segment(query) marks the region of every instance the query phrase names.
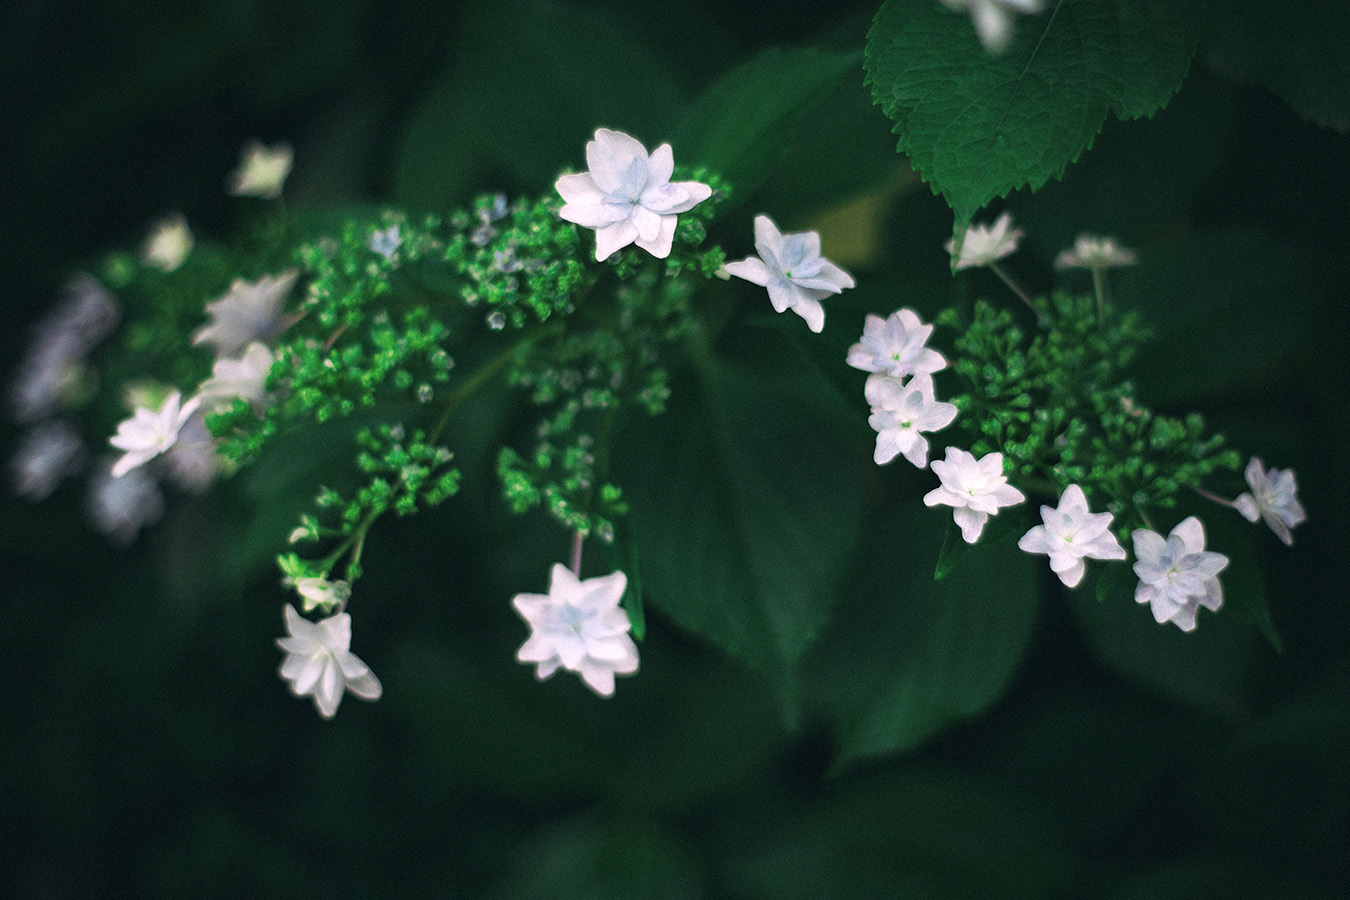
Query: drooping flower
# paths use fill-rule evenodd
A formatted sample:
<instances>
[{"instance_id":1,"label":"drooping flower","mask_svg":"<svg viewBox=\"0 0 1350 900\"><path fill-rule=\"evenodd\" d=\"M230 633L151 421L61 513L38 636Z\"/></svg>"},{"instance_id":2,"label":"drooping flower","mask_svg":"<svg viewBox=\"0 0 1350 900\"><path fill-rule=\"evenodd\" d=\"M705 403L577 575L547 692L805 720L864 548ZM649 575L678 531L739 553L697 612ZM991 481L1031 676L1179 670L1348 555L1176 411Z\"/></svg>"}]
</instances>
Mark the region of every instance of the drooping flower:
<instances>
[{"instance_id":1,"label":"drooping flower","mask_svg":"<svg viewBox=\"0 0 1350 900\"><path fill-rule=\"evenodd\" d=\"M251 342L239 359L218 358L212 367L212 377L203 382L196 394L207 408L228 407L236 397L246 399L257 409L264 405L266 397L265 381L275 360L273 352L260 342Z\"/></svg>"},{"instance_id":2,"label":"drooping flower","mask_svg":"<svg viewBox=\"0 0 1350 900\"><path fill-rule=\"evenodd\" d=\"M947 447L945 460L934 460L929 467L941 478L942 486L925 495L924 502L926 506L947 505L954 507L954 520L961 529L963 538L967 543L976 543L990 514L996 514L1000 507L1015 505L1027 499L1022 493L1008 483L1003 473L1003 455L998 452L991 452L978 460L967 451L952 447Z\"/></svg>"},{"instance_id":3,"label":"drooping flower","mask_svg":"<svg viewBox=\"0 0 1350 900\"><path fill-rule=\"evenodd\" d=\"M988 53L1001 53L1007 46L1013 34L1013 18L1020 13L1036 13L1042 9L1042 0L941 0L946 7L954 11L967 11L970 15L981 44Z\"/></svg>"},{"instance_id":4,"label":"drooping flower","mask_svg":"<svg viewBox=\"0 0 1350 900\"><path fill-rule=\"evenodd\" d=\"M840 267L820 256L820 235L813 231L783 234L766 215L757 215L754 221L755 245L760 257L751 257L726 264L725 269L730 274L767 288L773 308L780 313L791 308L803 318L812 332L819 333L824 326L824 311L819 300L856 285L853 278Z\"/></svg>"},{"instance_id":5,"label":"drooping flower","mask_svg":"<svg viewBox=\"0 0 1350 900\"><path fill-rule=\"evenodd\" d=\"M291 170L293 162L293 150L289 143L281 142L269 147L256 140L252 140L243 147L240 166L232 173L228 182L229 193L236 196L254 196L269 199L279 198L284 183Z\"/></svg>"},{"instance_id":6,"label":"drooping flower","mask_svg":"<svg viewBox=\"0 0 1350 900\"><path fill-rule=\"evenodd\" d=\"M85 455L84 446L74 427L63 419L49 419L38 423L26 431L15 450L10 465L13 486L16 493L31 501L40 501L52 494L63 479L77 473L82 467Z\"/></svg>"},{"instance_id":7,"label":"drooping flower","mask_svg":"<svg viewBox=\"0 0 1350 900\"><path fill-rule=\"evenodd\" d=\"M1222 604L1222 591L1217 575L1230 561L1222 554L1206 551L1203 527L1197 517L1191 516L1179 523L1166 539L1152 530L1140 529L1132 533L1136 562L1133 567L1140 580L1135 596L1137 603L1149 603L1157 623L1171 621L1184 631L1194 631L1199 605L1216 612Z\"/></svg>"},{"instance_id":8,"label":"drooping flower","mask_svg":"<svg viewBox=\"0 0 1350 900\"><path fill-rule=\"evenodd\" d=\"M1133 250L1121 247L1111 237L1101 237L1088 234L1082 234L1077 237L1073 248L1062 251L1056 258L1054 265L1056 269L1079 268L1097 270L1135 264L1138 257Z\"/></svg>"},{"instance_id":9,"label":"drooping flower","mask_svg":"<svg viewBox=\"0 0 1350 900\"><path fill-rule=\"evenodd\" d=\"M946 248L955 260L952 265L953 271L986 266L1016 251L1023 231L1011 228L1011 214L1005 211L989 226L974 223L967 228L958 248L955 237L946 243Z\"/></svg>"},{"instance_id":10,"label":"drooping flower","mask_svg":"<svg viewBox=\"0 0 1350 900\"><path fill-rule=\"evenodd\" d=\"M1286 545L1293 546L1291 529L1306 520L1307 516L1297 497L1297 488L1294 472L1290 469L1283 470L1272 467L1267 473L1260 458L1253 457L1246 468L1245 478L1252 491L1239 495L1234 502L1235 507L1248 521L1255 522L1261 517Z\"/></svg>"},{"instance_id":11,"label":"drooping flower","mask_svg":"<svg viewBox=\"0 0 1350 900\"><path fill-rule=\"evenodd\" d=\"M1109 528L1113 517L1110 513L1090 513L1084 492L1079 485L1072 484L1063 492L1057 508L1041 506L1043 524L1030 529L1018 542L1018 547L1029 553L1048 555L1051 568L1068 588L1076 587L1085 573L1085 558L1109 560L1126 558L1126 552Z\"/></svg>"},{"instance_id":12,"label":"drooping flower","mask_svg":"<svg viewBox=\"0 0 1350 900\"><path fill-rule=\"evenodd\" d=\"M877 464L886 464L900 454L920 469L927 466L928 441L920 432L936 431L949 425L957 416L957 408L952 404L936 401L931 375L925 373L913 377L907 384L889 376L874 376L868 379L865 396L872 407L868 425L878 432L874 459Z\"/></svg>"},{"instance_id":13,"label":"drooping flower","mask_svg":"<svg viewBox=\"0 0 1350 900\"><path fill-rule=\"evenodd\" d=\"M278 670L281 677L290 682L291 691L298 697L312 695L317 711L325 718L331 718L335 713L346 690L366 700L377 700L382 694L382 684L365 663L349 651L351 636L351 616L344 611L314 623L304 618L289 604L283 608L289 636L277 639L275 644L287 654Z\"/></svg>"},{"instance_id":14,"label":"drooping flower","mask_svg":"<svg viewBox=\"0 0 1350 900\"><path fill-rule=\"evenodd\" d=\"M140 258L146 265L158 268L167 273L177 270L186 259L194 244L194 237L184 217L177 212L155 223L143 247Z\"/></svg>"},{"instance_id":15,"label":"drooping flower","mask_svg":"<svg viewBox=\"0 0 1350 900\"><path fill-rule=\"evenodd\" d=\"M162 516L165 508L164 498L157 481L143 468L134 469L120 477L112 476L110 462L102 463L90 481L87 499L87 512L95 528L119 546L129 546L135 539L141 529L154 523Z\"/></svg>"},{"instance_id":16,"label":"drooping flower","mask_svg":"<svg viewBox=\"0 0 1350 900\"><path fill-rule=\"evenodd\" d=\"M544 595L523 593L513 597L512 605L532 629L530 636L517 652L517 661L537 664L536 677L541 680L548 678L560 667L578 673L589 687L599 695L608 697L614 692L614 674L630 674L638 670L637 648L629 634L631 624L620 604L627 582L624 572L616 571L606 576L580 580L563 564L555 564L551 571L549 594Z\"/></svg>"},{"instance_id":17,"label":"drooping flower","mask_svg":"<svg viewBox=\"0 0 1350 900\"><path fill-rule=\"evenodd\" d=\"M254 341L271 337L279 332L282 307L299 274L298 270L290 269L277 276L263 276L255 282L235 279L227 293L206 305L205 311L212 321L195 332L192 338L193 344L207 343L214 346L219 357L235 357Z\"/></svg>"},{"instance_id":18,"label":"drooping flower","mask_svg":"<svg viewBox=\"0 0 1350 900\"><path fill-rule=\"evenodd\" d=\"M119 423L117 433L109 439L109 444L125 453L111 468L112 477L119 477L166 451L174 445L184 424L200 405L200 400L195 397L183 404L181 392L173 391L156 411L143 407L136 408L132 417Z\"/></svg>"},{"instance_id":19,"label":"drooping flower","mask_svg":"<svg viewBox=\"0 0 1350 900\"><path fill-rule=\"evenodd\" d=\"M864 371L881 373L896 378L939 371L947 365L945 358L937 351L926 347L925 343L934 329L933 325L923 323L915 311L908 308L901 308L883 320L880 316L869 314L865 317L864 330L861 340L850 347L846 360L848 365Z\"/></svg>"},{"instance_id":20,"label":"drooping flower","mask_svg":"<svg viewBox=\"0 0 1350 900\"><path fill-rule=\"evenodd\" d=\"M367 240L367 246L371 251L379 254L387 260L392 261L396 252L402 243L399 226L395 224L383 230L377 230L370 235Z\"/></svg>"},{"instance_id":21,"label":"drooping flower","mask_svg":"<svg viewBox=\"0 0 1350 900\"><path fill-rule=\"evenodd\" d=\"M678 214L688 211L711 196L711 187L698 182L670 182L673 171L673 152L669 144L663 144L649 155L643 145L629 135L600 128L585 149L589 172L561 176L554 185L565 202L558 215L565 220L596 230L596 260L601 261L632 242L659 258L666 258L671 251Z\"/></svg>"}]
</instances>

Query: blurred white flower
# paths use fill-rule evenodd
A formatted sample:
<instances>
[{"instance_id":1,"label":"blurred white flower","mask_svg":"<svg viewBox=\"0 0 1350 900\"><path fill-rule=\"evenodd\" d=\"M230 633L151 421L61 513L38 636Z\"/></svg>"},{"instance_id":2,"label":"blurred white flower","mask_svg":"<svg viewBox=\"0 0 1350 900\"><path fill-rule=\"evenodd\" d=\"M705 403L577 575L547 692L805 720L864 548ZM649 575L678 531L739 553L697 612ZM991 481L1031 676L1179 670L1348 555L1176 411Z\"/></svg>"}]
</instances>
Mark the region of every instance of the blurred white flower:
<instances>
[{"instance_id":1,"label":"blurred white flower","mask_svg":"<svg viewBox=\"0 0 1350 900\"><path fill-rule=\"evenodd\" d=\"M132 417L119 423L117 433L108 440L112 446L125 453L112 467L111 474L115 479L166 451L174 445L184 424L200 404L200 399L194 398L183 404L181 392L173 391L156 411L141 406L136 408Z\"/></svg>"},{"instance_id":2,"label":"blurred white flower","mask_svg":"<svg viewBox=\"0 0 1350 900\"><path fill-rule=\"evenodd\" d=\"M902 307L883 320L880 316L870 314L865 317L864 330L861 340L850 347L846 360L848 365L864 371L881 373L896 378L904 378L910 375L936 372L944 368L948 363L939 352L924 346L935 326L923 323L914 310Z\"/></svg>"},{"instance_id":3,"label":"blurred white flower","mask_svg":"<svg viewBox=\"0 0 1350 900\"><path fill-rule=\"evenodd\" d=\"M290 682L291 691L298 697L312 695L317 711L325 718L331 718L336 712L346 690L366 700L377 700L382 694L382 684L365 663L349 651L351 636L351 616L344 612L326 618L316 623L305 619L289 604L283 608L289 636L277 639L276 645L287 654L278 670L281 677Z\"/></svg>"},{"instance_id":4,"label":"blurred white flower","mask_svg":"<svg viewBox=\"0 0 1350 900\"><path fill-rule=\"evenodd\" d=\"M162 516L165 508L163 495L155 478L142 468L134 469L120 477L114 477L110 470L110 462L104 462L90 480L87 511L96 529L120 546L129 546L142 528L154 523Z\"/></svg>"},{"instance_id":5,"label":"blurred white flower","mask_svg":"<svg viewBox=\"0 0 1350 900\"><path fill-rule=\"evenodd\" d=\"M370 235L367 240L367 246L371 251L379 254L387 260L392 261L395 254L402 243L399 226L395 224L383 230L377 230Z\"/></svg>"},{"instance_id":6,"label":"blurred white flower","mask_svg":"<svg viewBox=\"0 0 1350 900\"><path fill-rule=\"evenodd\" d=\"M967 543L976 543L990 514L996 514L999 508L1022 502L1027 498L1008 482L1003 473L1003 455L994 451L977 460L967 451L952 447L947 447L945 460L934 460L929 467L941 478L942 486L925 495L924 502L926 506L947 505L954 507L954 520L961 529L963 538Z\"/></svg>"},{"instance_id":7,"label":"blurred white flower","mask_svg":"<svg viewBox=\"0 0 1350 900\"><path fill-rule=\"evenodd\" d=\"M697 182L669 182L673 171L673 153L669 144L663 144L649 155L643 145L629 135L600 128L585 149L589 172L561 176L554 185L566 203L558 213L562 219L596 230L596 260L602 261L631 242L659 258L666 258L671 251L678 213L686 212L711 196L711 187Z\"/></svg>"},{"instance_id":8,"label":"blurred white flower","mask_svg":"<svg viewBox=\"0 0 1350 900\"><path fill-rule=\"evenodd\" d=\"M868 425L878 432L874 458L876 464L886 464L900 454L917 467L927 467L928 440L920 433L939 430L950 424L957 415L957 408L952 404L936 401L931 374L915 375L907 384L889 376L876 375L869 377L866 387L866 397L872 408Z\"/></svg>"},{"instance_id":9,"label":"blurred white flower","mask_svg":"<svg viewBox=\"0 0 1350 900\"><path fill-rule=\"evenodd\" d=\"M322 577L308 576L294 579L292 584L301 598L304 611L308 613L318 607L327 613L344 605L351 596L351 585L345 580L331 581Z\"/></svg>"},{"instance_id":10,"label":"blurred white flower","mask_svg":"<svg viewBox=\"0 0 1350 900\"><path fill-rule=\"evenodd\" d=\"M1193 515L1179 523L1166 539L1152 530L1140 529L1132 533L1136 562L1133 567L1140 580L1135 596L1137 603L1148 603L1158 624L1171 621L1184 631L1194 631L1199 605L1216 612L1222 604L1222 591L1217 575L1230 562L1223 554L1205 551L1204 527Z\"/></svg>"},{"instance_id":11,"label":"blurred white flower","mask_svg":"<svg viewBox=\"0 0 1350 900\"><path fill-rule=\"evenodd\" d=\"M199 408L186 421L180 431L178 439L165 455L168 468L168 478L177 486L193 492L201 492L211 485L227 464L225 459L216 452L216 441L205 426L203 409Z\"/></svg>"},{"instance_id":12,"label":"blurred white flower","mask_svg":"<svg viewBox=\"0 0 1350 900\"><path fill-rule=\"evenodd\" d=\"M196 394L209 409L228 408L236 397L246 399L257 410L264 406L266 400L265 381L275 360L273 353L263 344L256 341L249 344L239 359L218 358L213 365L212 377L203 382Z\"/></svg>"},{"instance_id":13,"label":"blurred white flower","mask_svg":"<svg viewBox=\"0 0 1350 900\"><path fill-rule=\"evenodd\" d=\"M229 194L240 196L253 196L270 199L279 198L284 183L291 170L293 162L293 149L288 143L280 142L269 148L257 140L252 140L243 147L240 166L231 175L228 181Z\"/></svg>"},{"instance_id":14,"label":"blurred white flower","mask_svg":"<svg viewBox=\"0 0 1350 900\"><path fill-rule=\"evenodd\" d=\"M1062 251L1056 258L1054 265L1056 269L1079 268L1097 270L1134 264L1138 261L1135 251L1118 246L1113 238L1082 234L1077 237L1073 248Z\"/></svg>"},{"instance_id":15,"label":"blurred white flower","mask_svg":"<svg viewBox=\"0 0 1350 900\"><path fill-rule=\"evenodd\" d=\"M61 302L36 324L27 353L18 366L9 397L14 418L21 423L35 422L46 417L81 394L90 374L83 363L86 354L114 329L120 319L120 308L115 298L100 282L86 274L79 274L63 285Z\"/></svg>"},{"instance_id":16,"label":"blurred white flower","mask_svg":"<svg viewBox=\"0 0 1350 900\"><path fill-rule=\"evenodd\" d=\"M73 426L61 419L49 419L36 424L24 433L10 461L11 475L15 493L35 503L51 495L63 479L79 472L83 465L85 454L83 443Z\"/></svg>"},{"instance_id":17,"label":"blurred white flower","mask_svg":"<svg viewBox=\"0 0 1350 900\"><path fill-rule=\"evenodd\" d=\"M1262 518L1266 523L1286 545L1292 546L1293 541L1290 529L1305 521L1307 516L1297 497L1297 486L1292 469L1281 470L1273 467L1267 473L1260 458L1252 457L1246 468L1245 477L1251 489L1250 493L1244 492L1235 499L1234 504L1238 511L1252 523Z\"/></svg>"},{"instance_id":18,"label":"blurred white flower","mask_svg":"<svg viewBox=\"0 0 1350 900\"><path fill-rule=\"evenodd\" d=\"M780 313L791 308L804 319L812 332L821 333L824 323L824 311L819 300L856 285L853 278L840 267L820 256L820 235L813 231L783 234L766 215L757 215L754 221L755 245L760 257L751 257L726 264L725 269L730 274L767 288L773 308Z\"/></svg>"},{"instance_id":19,"label":"blurred white flower","mask_svg":"<svg viewBox=\"0 0 1350 900\"><path fill-rule=\"evenodd\" d=\"M953 271L988 265L1016 251L1023 231L1011 228L1011 214L1005 211L989 226L972 224L967 229L958 248L954 237L945 244L946 248L954 258Z\"/></svg>"},{"instance_id":20,"label":"blurred white flower","mask_svg":"<svg viewBox=\"0 0 1350 900\"><path fill-rule=\"evenodd\" d=\"M1029 553L1048 555L1051 568L1067 587L1075 587L1081 580L1085 572L1084 558L1109 560L1126 558L1126 552L1109 528L1113 517L1110 513L1090 513L1083 488L1073 483L1063 492L1057 508L1041 506L1043 524L1032 527L1018 542L1018 547Z\"/></svg>"},{"instance_id":21,"label":"blurred white flower","mask_svg":"<svg viewBox=\"0 0 1350 900\"><path fill-rule=\"evenodd\" d=\"M1042 9L1042 0L940 0L946 7L954 11L965 11L969 13L982 46L990 53L1001 53L1012 38L1014 17L1021 13L1036 13Z\"/></svg>"},{"instance_id":22,"label":"blurred white flower","mask_svg":"<svg viewBox=\"0 0 1350 900\"><path fill-rule=\"evenodd\" d=\"M614 674L630 674L638 670L638 650L629 634L631 624L620 604L626 585L626 575L621 571L580 581L564 564L554 564L551 573L549 593L545 595L522 593L513 598L512 605L532 629L530 636L517 652L517 661L537 664L536 677L541 680L548 678L560 667L578 673L589 687L599 695L608 697L614 693Z\"/></svg>"},{"instance_id":23,"label":"blurred white flower","mask_svg":"<svg viewBox=\"0 0 1350 900\"><path fill-rule=\"evenodd\" d=\"M188 256L194 244L194 237L188 226L185 218L179 213L175 213L155 223L142 249L141 259L146 265L161 269L165 272L172 272L179 268Z\"/></svg>"},{"instance_id":24,"label":"blurred white flower","mask_svg":"<svg viewBox=\"0 0 1350 900\"><path fill-rule=\"evenodd\" d=\"M215 347L218 357L236 357L253 341L270 338L280 332L282 307L300 272L292 268L276 276L263 276L255 282L235 279L227 293L207 304L205 310L211 322L193 333L192 344L208 343Z\"/></svg>"}]
</instances>

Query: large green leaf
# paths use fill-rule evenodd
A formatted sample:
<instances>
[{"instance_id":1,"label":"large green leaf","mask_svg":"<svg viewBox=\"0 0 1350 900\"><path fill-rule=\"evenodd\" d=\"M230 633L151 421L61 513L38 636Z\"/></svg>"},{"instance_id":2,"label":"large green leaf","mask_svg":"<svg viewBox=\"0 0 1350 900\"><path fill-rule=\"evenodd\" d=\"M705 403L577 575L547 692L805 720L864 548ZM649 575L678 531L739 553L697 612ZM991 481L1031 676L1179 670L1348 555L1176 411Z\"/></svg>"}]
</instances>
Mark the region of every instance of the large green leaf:
<instances>
[{"instance_id":1,"label":"large green leaf","mask_svg":"<svg viewBox=\"0 0 1350 900\"><path fill-rule=\"evenodd\" d=\"M874 99L895 122L898 148L955 210L958 226L966 223L983 204L1027 184L1034 190L1063 172L1091 143L1110 111L1124 119L1150 115L1165 104L1184 79L1197 40L1192 3L1173 0L1058 0L1043 15L1019 17L1011 44L1000 54L989 54L977 42L969 21L930 0L888 0L878 13L867 41L866 65Z\"/></svg>"},{"instance_id":2,"label":"large green leaf","mask_svg":"<svg viewBox=\"0 0 1350 900\"><path fill-rule=\"evenodd\" d=\"M641 554L643 585L654 604L681 625L766 673L790 720L795 712L797 664L828 618L857 535L861 489L850 460L856 457L844 443L859 424L821 374L798 363L790 368L778 364L767 370L709 361L701 384L677 387L678 403L663 418L632 420L614 454L616 474L631 498L633 511L626 524Z\"/></svg>"},{"instance_id":3,"label":"large green leaf","mask_svg":"<svg viewBox=\"0 0 1350 900\"><path fill-rule=\"evenodd\" d=\"M1000 695L1019 662L1035 621L1039 590L1034 559L1016 548L1015 539L1025 528L1006 529L1002 538L989 531L940 582L934 580L934 568L951 515L950 508L925 508L916 490L908 507L891 511L869 525L861 558L865 566L852 581L835 622L812 657L810 671L837 738L841 763L911 749L950 724L979 713ZM997 516L1022 521L1024 509L1008 509Z\"/></svg>"}]
</instances>

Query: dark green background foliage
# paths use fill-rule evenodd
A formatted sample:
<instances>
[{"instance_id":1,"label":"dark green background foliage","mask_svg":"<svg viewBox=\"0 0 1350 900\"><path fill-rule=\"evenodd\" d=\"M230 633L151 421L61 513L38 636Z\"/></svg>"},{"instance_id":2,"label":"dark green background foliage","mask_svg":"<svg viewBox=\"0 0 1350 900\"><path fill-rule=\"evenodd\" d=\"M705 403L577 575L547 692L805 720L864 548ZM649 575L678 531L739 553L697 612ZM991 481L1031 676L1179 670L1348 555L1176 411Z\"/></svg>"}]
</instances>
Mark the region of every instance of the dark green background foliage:
<instances>
[{"instance_id":1,"label":"dark green background foliage","mask_svg":"<svg viewBox=\"0 0 1350 900\"><path fill-rule=\"evenodd\" d=\"M320 479L344 465L325 435L301 434L208 497L175 496L165 520L122 553L85 528L77 483L37 506L0 494L0 897L31 898L242 896L569 898L1334 898L1350 893L1350 626L1343 568L1350 445L1346 397L1350 25L1336 0L1189 4L1064 0L1055 18L1023 19L1006 58L987 67L963 18L917 0L891 0L875 29L931 33L996 74L1039 33L1060 57L1108 74L1123 61L1150 78L1079 97L1080 124L1047 159L1000 170L923 135L948 132L930 104L872 105L872 85L908 61L866 45L877 4L604 2L141 2L14 4L0 15L0 258L7 317L0 358L11 364L67 274L141 238L156 217L181 209L201 240L246 240L250 204L222 191L246 138L295 142L289 207L333 221L389 203L440 214L483 191L542 196L599 125L674 144L676 162L719 170L737 189L712 234L734 259L749 252L752 215L767 211L786 229L815 228L860 286L827 302L826 332L810 336L795 316L774 316L757 287L716 281L694 298L707 340L672 362L670 411L660 419L626 408L615 423L611 465L631 507L612 550L589 544L586 575L623 567L647 597L641 673L604 702L564 673L543 686L512 658L526 631L507 603L514 592L540 591L569 538L540 512L511 517L494 482L497 444L531 426L530 411L500 384L466 402L445 433L463 473L460 493L432 511L372 529L355 604L355 650L381 675L387 694L374 706L350 699L329 723L276 678L283 594L270 561ZM930 321L942 307L1009 297L987 272L951 276L944 251L953 212L912 173L890 129L910 116L913 165L967 215L1000 193L1028 235L1008 269L1036 289L1087 290L1087 276L1053 273L1052 258L1080 231L1114 233L1142 259L1114 280L1116 298L1154 331L1129 371L1139 398L1167 416L1199 409L1231 445L1297 472L1309 518L1288 550L1270 534L1196 498L1175 511L1204 515L1212 547L1229 553L1227 609L1187 636L1132 603L1129 575L1065 591L1041 560L1012 549L1031 510L1015 510L935 583L950 513L921 505L932 479L903 463L874 467L860 374L841 362L865 315L911 305ZM1165 6L1146 31L1106 27ZM1012 116L1056 132L1039 110L1013 104ZM1212 485L1231 497L1242 488L1236 474ZM18 431L6 422L0 444L7 456Z\"/></svg>"}]
</instances>

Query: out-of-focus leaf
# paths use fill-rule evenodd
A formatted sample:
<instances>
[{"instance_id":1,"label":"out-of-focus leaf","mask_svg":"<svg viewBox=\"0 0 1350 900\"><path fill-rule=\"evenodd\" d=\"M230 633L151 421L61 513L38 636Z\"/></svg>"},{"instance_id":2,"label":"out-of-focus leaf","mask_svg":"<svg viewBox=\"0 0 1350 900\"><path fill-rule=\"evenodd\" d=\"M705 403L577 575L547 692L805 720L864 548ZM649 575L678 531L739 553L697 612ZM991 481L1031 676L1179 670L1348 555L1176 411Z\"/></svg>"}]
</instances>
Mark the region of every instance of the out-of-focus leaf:
<instances>
[{"instance_id":1,"label":"out-of-focus leaf","mask_svg":"<svg viewBox=\"0 0 1350 900\"><path fill-rule=\"evenodd\" d=\"M1166 103L1185 77L1196 42L1197 23L1192 3L1172 0L1078 0L1053 3L1043 15L1017 17L1013 40L1001 54L990 54L977 42L969 20L929 0L886 0L867 38L866 65L874 99L895 123L898 148L955 210L958 227L963 226L983 204L1027 184L1034 190L1062 173L1091 143L1110 111L1120 118L1149 116Z\"/></svg>"},{"instance_id":2,"label":"out-of-focus leaf","mask_svg":"<svg viewBox=\"0 0 1350 900\"><path fill-rule=\"evenodd\" d=\"M981 712L1000 695L1016 667L1032 631L1038 604L1038 585L1031 557L1017 549L1012 534L999 541L980 540L941 582L932 577L950 509L923 509L917 496L914 505L870 523L860 557L864 567L850 582L834 623L811 658L809 670L839 743L839 764L913 748L948 725ZM1004 510L999 517L1018 515L1016 510Z\"/></svg>"}]
</instances>

